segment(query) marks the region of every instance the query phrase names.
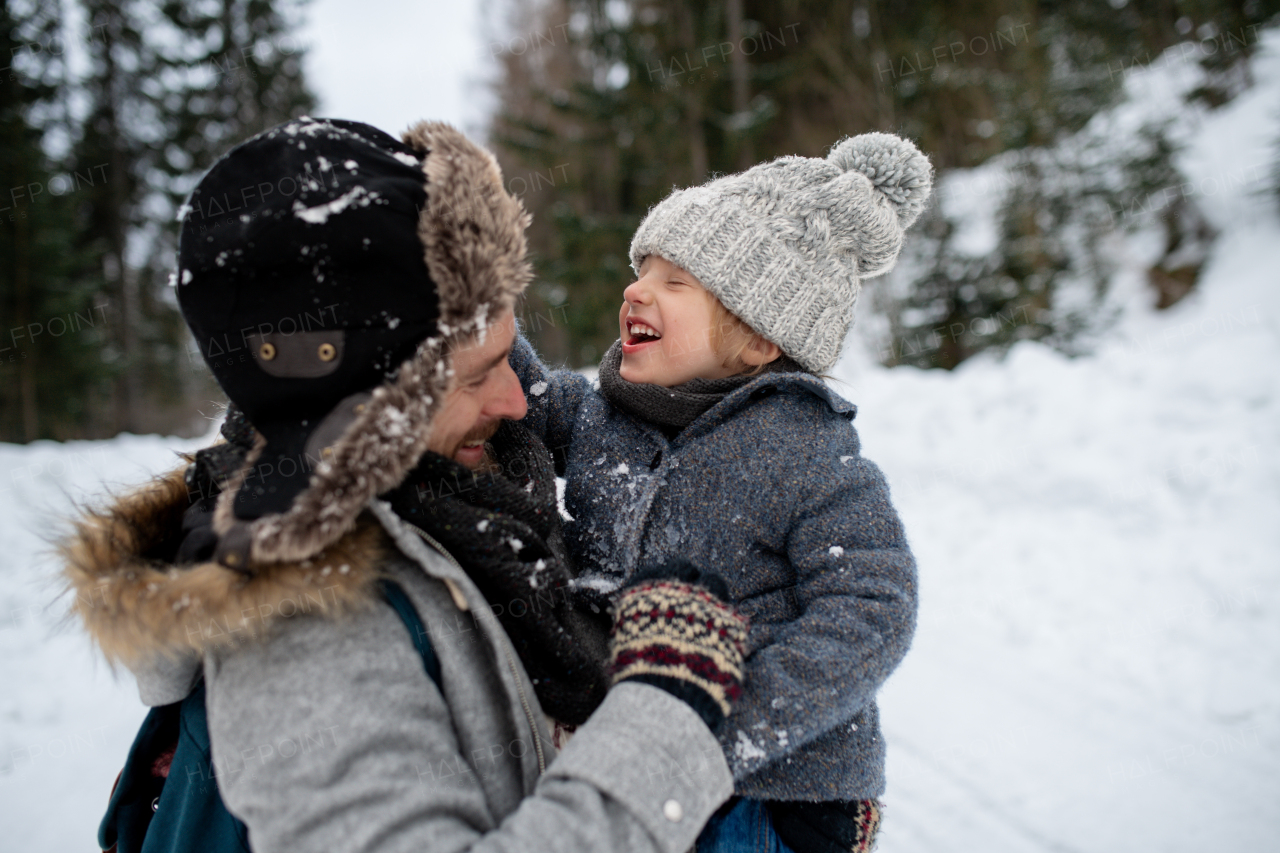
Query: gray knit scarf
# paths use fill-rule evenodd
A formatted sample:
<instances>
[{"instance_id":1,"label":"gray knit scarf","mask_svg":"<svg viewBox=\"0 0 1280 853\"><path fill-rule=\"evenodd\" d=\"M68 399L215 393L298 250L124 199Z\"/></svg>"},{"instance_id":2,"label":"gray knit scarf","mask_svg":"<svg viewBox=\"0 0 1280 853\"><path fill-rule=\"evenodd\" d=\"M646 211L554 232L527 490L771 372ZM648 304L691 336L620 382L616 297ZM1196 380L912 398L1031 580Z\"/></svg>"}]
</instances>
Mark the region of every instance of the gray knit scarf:
<instances>
[{"instance_id":1,"label":"gray knit scarf","mask_svg":"<svg viewBox=\"0 0 1280 853\"><path fill-rule=\"evenodd\" d=\"M672 387L630 382L621 377L619 371L622 357L621 344L619 339L606 351L599 368L600 391L609 402L636 418L659 426L670 435L682 430L732 392L764 374L795 372L805 372L803 367L785 355L768 364L760 374L739 375L717 379L697 379Z\"/></svg>"}]
</instances>

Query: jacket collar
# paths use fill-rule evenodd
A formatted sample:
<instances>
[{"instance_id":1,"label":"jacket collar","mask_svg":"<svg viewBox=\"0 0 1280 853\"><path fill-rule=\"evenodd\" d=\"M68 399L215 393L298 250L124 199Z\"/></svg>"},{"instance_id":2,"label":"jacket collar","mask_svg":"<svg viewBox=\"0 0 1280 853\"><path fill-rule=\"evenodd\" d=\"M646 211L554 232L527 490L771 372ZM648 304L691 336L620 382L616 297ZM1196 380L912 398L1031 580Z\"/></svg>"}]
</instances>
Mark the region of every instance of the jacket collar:
<instances>
[{"instance_id":1,"label":"jacket collar","mask_svg":"<svg viewBox=\"0 0 1280 853\"><path fill-rule=\"evenodd\" d=\"M177 568L159 556L173 551L179 538L183 514L192 502L180 468L120 498L106 508L82 516L60 546L67 589L75 596L71 606L110 662L139 663L160 656L177 657L190 652L202 653L260 637L279 619L313 611L336 616L366 608L376 601L376 584L389 543L379 523L367 514L356 520L349 533L305 559L263 565L251 578L213 561Z\"/></svg>"},{"instance_id":2,"label":"jacket collar","mask_svg":"<svg viewBox=\"0 0 1280 853\"><path fill-rule=\"evenodd\" d=\"M443 582L458 609L472 612L498 663L495 671L509 693L512 719L526 718L538 745L520 760L527 794L543 769L553 741L532 687L503 628L473 581L452 558L431 548L381 500L370 500L351 533L307 560L264 565L252 578L214 562L177 567L148 555L172 548L190 497L180 468L81 518L59 548L65 563L64 580L74 599L71 607L110 662L152 668L158 659L180 660L193 652L199 655L262 639L280 621L305 613L337 618L380 605L377 587L397 549L429 576Z\"/></svg>"},{"instance_id":3,"label":"jacket collar","mask_svg":"<svg viewBox=\"0 0 1280 853\"><path fill-rule=\"evenodd\" d=\"M731 392L692 423L675 438L674 443L682 443L706 433L723 421L731 417L743 409L767 397L778 395L789 395L799 398L816 397L828 406L830 410L852 421L856 415L857 407L829 388L823 380L815 375L803 372L761 374L745 385Z\"/></svg>"}]
</instances>

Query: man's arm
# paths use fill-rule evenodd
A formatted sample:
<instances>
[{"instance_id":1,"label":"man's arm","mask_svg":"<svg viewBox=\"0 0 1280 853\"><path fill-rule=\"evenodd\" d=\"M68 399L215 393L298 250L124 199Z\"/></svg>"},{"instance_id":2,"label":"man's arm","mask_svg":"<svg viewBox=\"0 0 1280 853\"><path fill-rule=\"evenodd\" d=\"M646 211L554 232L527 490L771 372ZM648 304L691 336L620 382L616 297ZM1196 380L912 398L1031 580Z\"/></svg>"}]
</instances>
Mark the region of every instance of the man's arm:
<instances>
[{"instance_id":1,"label":"man's arm","mask_svg":"<svg viewBox=\"0 0 1280 853\"><path fill-rule=\"evenodd\" d=\"M275 851L424 851L658 851L684 853L716 807L731 794L731 779L716 740L698 715L681 701L648 684L619 684L542 777L534 794L521 802L518 782L479 750L460 746L449 706L429 679L400 622L388 608L379 609L338 623L308 616L287 621L269 642L245 646L206 664L210 729L219 786L229 810L246 823L255 853ZM456 714L475 712L454 694L470 690L466 683L450 687L447 667L444 681ZM492 751L516 750L497 727ZM489 805L504 800L517 808L503 819ZM477 669L474 680L497 677Z\"/></svg>"}]
</instances>

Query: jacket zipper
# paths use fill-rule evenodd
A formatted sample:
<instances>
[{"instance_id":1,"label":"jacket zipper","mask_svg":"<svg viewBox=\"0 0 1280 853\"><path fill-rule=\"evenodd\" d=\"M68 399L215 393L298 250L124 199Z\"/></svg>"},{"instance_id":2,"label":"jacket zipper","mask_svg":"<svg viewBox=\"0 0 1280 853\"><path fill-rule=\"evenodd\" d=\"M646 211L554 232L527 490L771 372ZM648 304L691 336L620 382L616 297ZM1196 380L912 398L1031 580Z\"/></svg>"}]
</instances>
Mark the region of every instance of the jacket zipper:
<instances>
[{"instance_id":1,"label":"jacket zipper","mask_svg":"<svg viewBox=\"0 0 1280 853\"><path fill-rule=\"evenodd\" d=\"M499 643L503 650L504 655L509 665L530 730L533 737L540 775L545 774L546 766L545 758L536 722L523 687L516 664L507 645ZM462 573L466 574L465 570L449 551L430 535L412 523L405 521L404 523L443 556Z\"/></svg>"}]
</instances>

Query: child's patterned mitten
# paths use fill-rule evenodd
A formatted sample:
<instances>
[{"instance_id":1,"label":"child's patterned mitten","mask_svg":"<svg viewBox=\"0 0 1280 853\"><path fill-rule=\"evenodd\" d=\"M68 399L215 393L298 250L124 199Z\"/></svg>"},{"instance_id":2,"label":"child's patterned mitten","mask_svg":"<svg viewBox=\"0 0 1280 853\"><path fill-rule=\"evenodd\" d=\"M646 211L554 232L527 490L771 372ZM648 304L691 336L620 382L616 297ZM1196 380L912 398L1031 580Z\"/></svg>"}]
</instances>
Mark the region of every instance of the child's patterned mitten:
<instances>
[{"instance_id":1,"label":"child's patterned mitten","mask_svg":"<svg viewBox=\"0 0 1280 853\"><path fill-rule=\"evenodd\" d=\"M700 714L714 732L726 718L733 702L741 695L743 657L747 631L747 621L724 602L728 591L721 577L701 571L686 561L674 561L640 572L618 598L611 644L613 683L634 679L657 686L685 701Z\"/></svg>"}]
</instances>

